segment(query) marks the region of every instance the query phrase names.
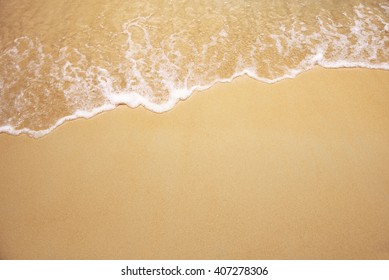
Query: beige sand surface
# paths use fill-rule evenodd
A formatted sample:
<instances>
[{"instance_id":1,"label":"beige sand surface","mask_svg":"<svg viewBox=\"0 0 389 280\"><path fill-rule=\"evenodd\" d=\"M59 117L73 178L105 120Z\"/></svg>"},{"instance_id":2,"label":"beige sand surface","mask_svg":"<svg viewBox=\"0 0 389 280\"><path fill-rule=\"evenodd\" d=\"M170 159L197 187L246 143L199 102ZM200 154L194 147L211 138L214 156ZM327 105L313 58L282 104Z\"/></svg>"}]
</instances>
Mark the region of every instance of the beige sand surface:
<instances>
[{"instance_id":1,"label":"beige sand surface","mask_svg":"<svg viewBox=\"0 0 389 280\"><path fill-rule=\"evenodd\" d=\"M389 72L354 69L325 70L315 69L293 79L270 85L242 77L229 84L220 84L207 91L198 93L166 114L155 114L142 108L134 109L123 107L88 120L79 120L67 123L41 139L0 134L0 258L57 259L161 259L354 259L389 259Z\"/></svg>"}]
</instances>

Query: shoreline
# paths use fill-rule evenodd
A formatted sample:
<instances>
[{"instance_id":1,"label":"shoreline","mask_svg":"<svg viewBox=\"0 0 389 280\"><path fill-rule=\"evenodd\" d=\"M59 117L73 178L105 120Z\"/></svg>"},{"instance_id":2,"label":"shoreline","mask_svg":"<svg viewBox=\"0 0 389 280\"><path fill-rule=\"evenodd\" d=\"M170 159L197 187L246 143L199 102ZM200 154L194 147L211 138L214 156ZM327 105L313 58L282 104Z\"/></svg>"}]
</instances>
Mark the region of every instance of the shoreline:
<instances>
[{"instance_id":1,"label":"shoreline","mask_svg":"<svg viewBox=\"0 0 389 280\"><path fill-rule=\"evenodd\" d=\"M172 110L181 102L185 101L195 94L201 92L207 91L216 85L223 84L228 84L242 78L246 79L248 78L261 83L272 85L286 80L295 79L299 76L305 73L316 69L327 70L343 69L360 70L389 71L388 69L373 68L369 67L365 68L361 68L357 66L346 67L346 68L340 66L335 68L319 66L308 69L300 72L300 70L293 74L289 74L285 76L269 81L267 81L252 74L250 74L250 71L246 70L241 73L236 73L230 78L218 80L208 85L183 90L183 95L169 101L165 104L160 105L151 103L140 96L137 97L138 101L134 103L126 95L121 98L116 96L111 98L119 100L124 99L120 102L111 104L106 104L88 111L82 111L78 110L72 115L65 116L61 118L53 125L47 129L39 130L32 130L28 128L18 129L8 126L4 126L0 127L0 135L5 134L17 136L26 134L32 138L40 138L49 134L67 122L80 119L90 119L100 114L114 110L121 106L126 106L130 109L142 108L153 113L161 114L166 113Z\"/></svg>"}]
</instances>

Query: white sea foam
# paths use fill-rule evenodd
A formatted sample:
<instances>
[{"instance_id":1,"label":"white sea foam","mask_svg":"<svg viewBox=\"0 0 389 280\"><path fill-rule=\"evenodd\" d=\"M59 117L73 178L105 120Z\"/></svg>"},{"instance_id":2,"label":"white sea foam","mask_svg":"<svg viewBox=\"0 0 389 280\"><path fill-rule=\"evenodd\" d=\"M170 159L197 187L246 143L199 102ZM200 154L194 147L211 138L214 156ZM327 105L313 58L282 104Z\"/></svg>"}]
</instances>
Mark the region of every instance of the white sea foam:
<instances>
[{"instance_id":1,"label":"white sea foam","mask_svg":"<svg viewBox=\"0 0 389 280\"><path fill-rule=\"evenodd\" d=\"M342 31L345 27L343 23L335 22L332 18L317 16L315 28L309 27L302 21L295 20L290 25L282 24L266 36L259 32L250 36L233 34L229 26L223 26L202 40L200 46L191 36L191 30L182 30L157 40L158 32L150 22L151 16L141 16L124 23L122 34L128 36L118 63L107 60L91 60L88 56L89 44L83 43L83 49L69 45L64 46L56 53L47 53L45 44L37 38L21 37L14 40L0 55L0 59L4 62L0 69L0 132L16 135L24 133L34 137L40 137L47 134L66 121L81 118L90 118L101 112L111 110L122 104L133 108L142 106L154 112L165 112L173 108L178 101L186 99L195 91L208 89L217 83L230 82L237 77L245 75L265 83L274 83L287 78L293 78L302 72L320 66L328 68L357 67L389 70L388 29L387 18L374 14L370 8L361 4L354 7L354 14L343 13L343 20L349 22L346 32ZM388 11L388 4L382 4L381 8L387 17ZM61 105L63 112L61 116L57 113ZM109 36L114 38L118 35L110 32ZM240 35L248 42L243 44ZM98 53L103 59L105 53Z\"/></svg>"}]
</instances>

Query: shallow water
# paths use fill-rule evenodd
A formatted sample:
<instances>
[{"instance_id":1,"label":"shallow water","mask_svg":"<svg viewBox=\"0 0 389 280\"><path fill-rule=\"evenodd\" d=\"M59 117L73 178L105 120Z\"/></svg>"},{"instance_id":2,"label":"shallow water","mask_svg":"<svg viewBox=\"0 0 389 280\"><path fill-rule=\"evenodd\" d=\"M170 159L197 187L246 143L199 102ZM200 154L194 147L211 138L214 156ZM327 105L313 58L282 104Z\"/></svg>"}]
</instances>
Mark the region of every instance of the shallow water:
<instances>
[{"instance_id":1,"label":"shallow water","mask_svg":"<svg viewBox=\"0 0 389 280\"><path fill-rule=\"evenodd\" d=\"M380 69L389 69L389 3L382 0L360 1L301 0L291 1L149 1L123 1L115 0L85 1L65 0L29 1L25 0L11 1L0 0L0 132L15 134L25 133L37 137L48 133L66 120L82 117L90 117L102 111L112 109L122 103L132 107L142 105L156 113L170 110L178 100L187 98L193 91L207 88L218 82L229 81L235 77L246 74L258 80L269 83L292 77L317 65L330 68L345 67L360 67Z\"/></svg>"}]
</instances>

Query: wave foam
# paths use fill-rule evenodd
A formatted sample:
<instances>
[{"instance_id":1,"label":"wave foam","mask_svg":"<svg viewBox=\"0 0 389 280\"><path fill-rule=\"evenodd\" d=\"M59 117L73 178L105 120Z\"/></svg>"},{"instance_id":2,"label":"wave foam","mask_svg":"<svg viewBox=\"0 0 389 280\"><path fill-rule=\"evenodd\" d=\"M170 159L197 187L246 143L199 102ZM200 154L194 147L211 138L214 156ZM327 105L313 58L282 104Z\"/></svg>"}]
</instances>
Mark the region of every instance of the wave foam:
<instances>
[{"instance_id":1,"label":"wave foam","mask_svg":"<svg viewBox=\"0 0 389 280\"><path fill-rule=\"evenodd\" d=\"M0 54L0 59L3 63L0 67L0 131L14 135L25 133L34 137L42 137L66 121L81 118L89 118L101 112L113 109L123 104L133 108L142 106L154 112L165 112L173 108L178 101L186 99L195 91L208 89L217 83L230 82L237 77L245 75L265 83L274 83L284 79L291 78L316 66L328 68L357 67L376 69L389 69L388 30L388 6L384 4L372 7L358 4L349 11L339 11L330 13L324 9L318 9L318 15L307 14L306 18L290 17L280 23L264 13L243 19L240 8L223 14L207 14L208 18L202 21L195 17L186 15L171 16L175 23L186 27L176 28L165 28L163 18L152 16L139 16L122 24L122 33L114 33L101 23L99 33L95 34L104 44L93 45L80 39L70 42L56 50L51 50L49 46L52 42L43 42L39 39L26 36L17 38L6 46ZM230 23L236 16L241 16L241 22ZM206 29L199 29L201 24L207 25ZM212 28L207 23L213 22Z\"/></svg>"}]
</instances>

